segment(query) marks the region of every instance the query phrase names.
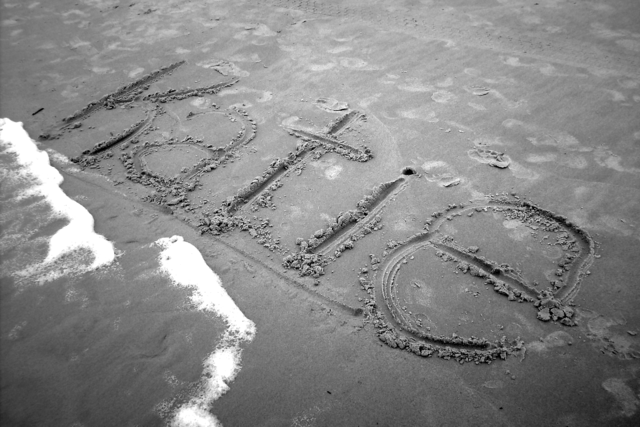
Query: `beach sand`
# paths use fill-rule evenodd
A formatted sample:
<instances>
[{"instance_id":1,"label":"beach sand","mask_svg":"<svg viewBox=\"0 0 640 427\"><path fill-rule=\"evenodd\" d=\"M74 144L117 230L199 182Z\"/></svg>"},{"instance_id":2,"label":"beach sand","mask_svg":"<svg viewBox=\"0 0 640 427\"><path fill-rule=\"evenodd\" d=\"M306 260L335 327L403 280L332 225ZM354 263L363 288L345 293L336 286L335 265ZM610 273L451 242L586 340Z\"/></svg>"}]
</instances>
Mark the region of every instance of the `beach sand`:
<instances>
[{"instance_id":1,"label":"beach sand","mask_svg":"<svg viewBox=\"0 0 640 427\"><path fill-rule=\"evenodd\" d=\"M515 425L600 426L637 425L640 420L640 290L634 268L640 257L640 8L634 1L330 1L297 0L121 2L117 0L3 2L0 32L0 157L1 421L3 425L222 425L226 426Z\"/></svg>"}]
</instances>

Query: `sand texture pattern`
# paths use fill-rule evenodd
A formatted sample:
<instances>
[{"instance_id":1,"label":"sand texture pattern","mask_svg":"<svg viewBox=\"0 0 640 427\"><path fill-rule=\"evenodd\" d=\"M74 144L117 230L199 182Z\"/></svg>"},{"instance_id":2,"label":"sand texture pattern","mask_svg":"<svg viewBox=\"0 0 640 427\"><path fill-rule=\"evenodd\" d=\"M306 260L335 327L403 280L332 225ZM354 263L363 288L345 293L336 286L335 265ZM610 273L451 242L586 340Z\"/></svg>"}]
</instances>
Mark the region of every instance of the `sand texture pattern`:
<instances>
[{"instance_id":1,"label":"sand texture pattern","mask_svg":"<svg viewBox=\"0 0 640 427\"><path fill-rule=\"evenodd\" d=\"M169 425L173 426L490 425L636 426L640 420L640 289L635 268L640 259L640 7L635 1L413 0L228 0L182 1L57 0L3 3L0 30L0 133L1 419L2 425Z\"/></svg>"}]
</instances>

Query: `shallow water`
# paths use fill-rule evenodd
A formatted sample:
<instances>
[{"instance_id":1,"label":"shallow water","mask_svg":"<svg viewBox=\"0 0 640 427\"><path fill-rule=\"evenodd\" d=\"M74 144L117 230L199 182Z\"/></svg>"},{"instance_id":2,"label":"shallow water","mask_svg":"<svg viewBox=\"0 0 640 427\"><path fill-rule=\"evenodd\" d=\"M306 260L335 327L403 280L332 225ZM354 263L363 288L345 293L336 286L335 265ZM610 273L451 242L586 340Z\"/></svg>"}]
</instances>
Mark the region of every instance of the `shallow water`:
<instances>
[{"instance_id":1,"label":"shallow water","mask_svg":"<svg viewBox=\"0 0 640 427\"><path fill-rule=\"evenodd\" d=\"M217 425L217 419L207 411L213 401L229 390L229 385L241 368L241 344L253 340L256 326L243 315L225 291L219 278L207 265L197 249L178 236L162 239L121 251L93 230L93 218L81 205L66 196L59 187L64 178L50 164L47 153L40 151L19 124L3 118L0 128L2 168L5 172L1 243L3 339L2 362L19 368L3 374L3 389L12 411L3 415L3 424L17 422L90 425L101 424L123 425L165 419L175 425ZM48 398L32 392L33 388L54 393ZM64 403L61 411L55 401Z\"/></svg>"},{"instance_id":2,"label":"shallow water","mask_svg":"<svg viewBox=\"0 0 640 427\"><path fill-rule=\"evenodd\" d=\"M120 3L114 0L3 2L0 30L0 116L21 121L64 178L60 188L93 217L92 232L68 236L81 243L95 234L114 244L116 259L105 267L92 269L95 258L87 247L41 267L49 252L46 242L72 222L55 214L40 195L16 202L12 196L30 182L12 184L0 167L1 270L23 275L2 280L1 413L9 425L47 424L124 425L167 425L181 407L194 409L191 414L230 425L638 425L640 302L635 269L640 251L639 72L637 2L494 1L283 0ZM386 304L378 287L366 293L359 278L375 279L375 259L387 261L394 245L423 230L433 212L498 193L513 194L567 219L594 238L594 257L572 298L576 327L538 320L534 304L509 300L448 262L417 255L399 270L398 298L416 302L407 311L424 313L441 332L522 339L526 350L486 365L420 356L380 342L369 309ZM198 287L179 287L160 272L162 248L152 242L178 235L195 247L243 314L257 325L254 339L241 341L242 370L203 374L211 355L227 340L228 323L209 312L197 311ZM447 220L439 231L494 261L516 268L524 280L546 287L556 276L563 250L523 222L484 214ZM292 169L257 212L239 202L243 226L216 235L224 202L280 158L288 156L302 140L287 133L288 125L318 131L348 110L331 110L346 107L365 116L342 129L339 138L357 150L367 144L374 157L363 163L332 153ZM396 178L406 166L417 170L406 190L385 200L379 227L323 267L325 275L315 278L283 267L283 256L300 251L295 239L308 238L357 202L376 185ZM205 173L196 150L151 156L150 172L185 178L188 184L136 182L136 147L192 137L214 146L232 144L241 122L258 136L229 154L230 160ZM239 77L240 81L218 92L156 102L144 96L157 92L183 93ZM146 118L140 132L93 157L81 154ZM235 375L229 390L203 411L203 386ZM240 107L248 114L236 122L214 113ZM62 121L88 105L91 113L83 120ZM117 88L130 84L142 93L131 98ZM219 352L228 369L238 352ZM14 161L8 153L0 153L4 165ZM192 167L204 174L191 180ZM212 397L225 387L212 386ZM433 285L432 294L417 291Z\"/></svg>"}]
</instances>

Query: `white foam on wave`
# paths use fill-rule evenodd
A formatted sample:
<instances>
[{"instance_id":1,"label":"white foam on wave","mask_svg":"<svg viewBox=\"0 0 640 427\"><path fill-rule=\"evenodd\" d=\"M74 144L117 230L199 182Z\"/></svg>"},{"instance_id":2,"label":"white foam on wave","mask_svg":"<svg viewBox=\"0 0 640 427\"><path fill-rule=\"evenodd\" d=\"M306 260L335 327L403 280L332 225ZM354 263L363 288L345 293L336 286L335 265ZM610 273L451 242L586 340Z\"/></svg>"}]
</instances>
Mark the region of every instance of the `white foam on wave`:
<instances>
[{"instance_id":1,"label":"white foam on wave","mask_svg":"<svg viewBox=\"0 0 640 427\"><path fill-rule=\"evenodd\" d=\"M14 154L18 168L12 171L12 179L28 183L27 187L13 198L17 200L33 197L42 197L50 209L50 217L66 218L69 222L50 238L47 256L41 264L33 265L15 274L25 277L39 276L39 280L51 280L66 274L75 274L92 270L111 263L115 257L114 246L105 237L94 232L94 218L83 206L68 197L60 187L64 177L50 164L48 153L40 150L24 129L21 122L14 122L6 118L0 120L0 144L3 151ZM78 262L72 259L66 261L59 265L54 265L63 256L80 250L88 251L92 256L90 263Z\"/></svg>"},{"instance_id":2,"label":"white foam on wave","mask_svg":"<svg viewBox=\"0 0 640 427\"><path fill-rule=\"evenodd\" d=\"M204 368L198 393L191 398L189 402L178 408L172 416L171 425L175 427L208 427L221 425L215 416L209 412L212 403L229 390L229 383L235 378L241 367L241 342L252 342L256 331L254 323L245 316L226 292L218 275L209 268L198 249L178 236L160 239L155 243L163 248L160 257L161 270L166 274L178 285L194 289L190 300L201 310L212 313L223 319L227 327L214 351L204 362Z\"/></svg>"}]
</instances>

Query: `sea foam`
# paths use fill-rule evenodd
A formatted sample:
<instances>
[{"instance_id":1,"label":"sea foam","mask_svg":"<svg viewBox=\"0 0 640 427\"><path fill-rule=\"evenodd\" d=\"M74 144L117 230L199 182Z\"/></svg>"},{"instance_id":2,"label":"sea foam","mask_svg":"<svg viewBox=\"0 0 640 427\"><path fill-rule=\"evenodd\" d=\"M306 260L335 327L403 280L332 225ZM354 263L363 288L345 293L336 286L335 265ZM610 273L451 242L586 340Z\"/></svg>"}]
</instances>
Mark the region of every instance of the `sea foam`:
<instances>
[{"instance_id":1,"label":"sea foam","mask_svg":"<svg viewBox=\"0 0 640 427\"><path fill-rule=\"evenodd\" d=\"M6 118L0 120L0 148L3 153L11 153L14 157L11 170L4 178L20 183L18 194L12 194L12 202L16 203L23 199L36 198L39 204L46 204L47 218L63 218L69 221L48 240L48 252L44 261L31 265L15 274L21 277L34 278L38 281L46 281L68 274L77 274L95 269L111 263L115 257L114 246L105 237L94 232L94 218L83 206L68 197L60 187L64 179L58 170L51 166L48 154L40 150L24 129L21 122L14 122ZM79 251L90 252L90 261L73 256L60 260L65 256ZM29 209L30 205L22 208Z\"/></svg>"},{"instance_id":2,"label":"sea foam","mask_svg":"<svg viewBox=\"0 0 640 427\"><path fill-rule=\"evenodd\" d=\"M197 248L186 242L179 236L159 239L156 243L163 249L160 255L161 270L171 278L175 284L193 289L191 300L200 310L212 313L221 318L226 323L227 327L214 351L203 363L204 368L198 393L187 403L176 410L172 416L171 425L175 427L207 426L208 427L221 425L215 416L210 413L211 404L229 389L229 383L235 378L241 367L241 343L253 340L256 331L254 323L244 315L224 289L219 276L209 268Z\"/></svg>"}]
</instances>

